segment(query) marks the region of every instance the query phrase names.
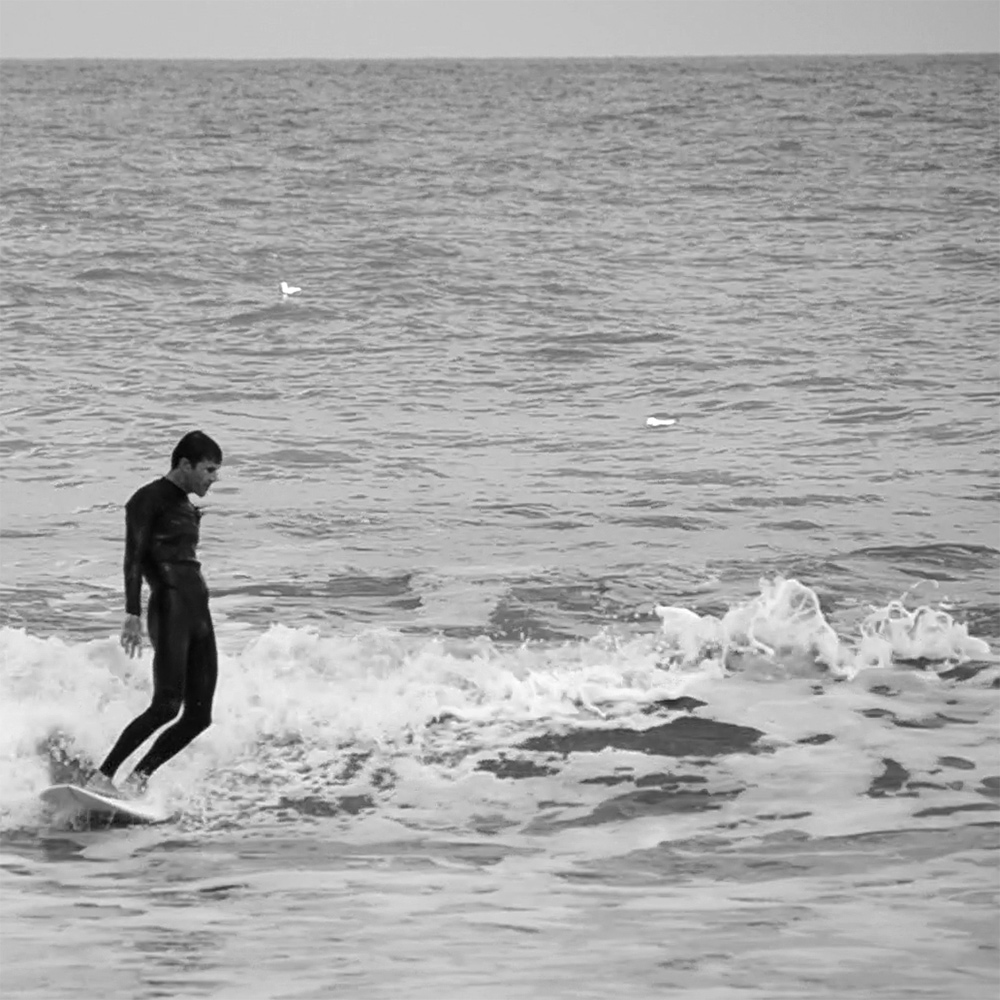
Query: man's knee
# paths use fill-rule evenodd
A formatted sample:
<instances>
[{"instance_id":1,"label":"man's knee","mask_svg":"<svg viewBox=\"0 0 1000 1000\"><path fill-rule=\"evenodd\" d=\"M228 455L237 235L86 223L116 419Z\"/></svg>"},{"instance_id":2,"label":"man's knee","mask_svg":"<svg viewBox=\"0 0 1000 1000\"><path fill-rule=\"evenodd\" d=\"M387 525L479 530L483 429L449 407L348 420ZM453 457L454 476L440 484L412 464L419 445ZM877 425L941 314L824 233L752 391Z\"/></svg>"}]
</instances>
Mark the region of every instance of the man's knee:
<instances>
[{"instance_id":1,"label":"man's knee","mask_svg":"<svg viewBox=\"0 0 1000 1000\"><path fill-rule=\"evenodd\" d=\"M184 707L184 711L179 724L183 726L188 735L193 738L208 729L212 723L211 706L194 703L187 703Z\"/></svg>"},{"instance_id":2,"label":"man's knee","mask_svg":"<svg viewBox=\"0 0 1000 1000\"><path fill-rule=\"evenodd\" d=\"M176 718L183 705L183 696L177 693L170 692L155 694L147 713L155 722L158 727L166 724Z\"/></svg>"},{"instance_id":3,"label":"man's knee","mask_svg":"<svg viewBox=\"0 0 1000 1000\"><path fill-rule=\"evenodd\" d=\"M206 710L196 709L188 715L188 725L193 734L197 735L208 729L212 723L211 710Z\"/></svg>"}]
</instances>

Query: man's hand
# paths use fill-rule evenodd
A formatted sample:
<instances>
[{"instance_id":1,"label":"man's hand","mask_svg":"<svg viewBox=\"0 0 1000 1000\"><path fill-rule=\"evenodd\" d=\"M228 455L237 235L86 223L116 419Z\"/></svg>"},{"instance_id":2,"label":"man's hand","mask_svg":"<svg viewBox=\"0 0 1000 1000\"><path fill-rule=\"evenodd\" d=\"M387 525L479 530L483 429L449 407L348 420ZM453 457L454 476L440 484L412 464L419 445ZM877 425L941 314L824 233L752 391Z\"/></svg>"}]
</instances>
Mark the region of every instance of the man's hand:
<instances>
[{"instance_id":1,"label":"man's hand","mask_svg":"<svg viewBox=\"0 0 1000 1000\"><path fill-rule=\"evenodd\" d=\"M129 614L126 618L121 630L120 643L131 659L136 657L142 649L142 626L140 616Z\"/></svg>"}]
</instances>

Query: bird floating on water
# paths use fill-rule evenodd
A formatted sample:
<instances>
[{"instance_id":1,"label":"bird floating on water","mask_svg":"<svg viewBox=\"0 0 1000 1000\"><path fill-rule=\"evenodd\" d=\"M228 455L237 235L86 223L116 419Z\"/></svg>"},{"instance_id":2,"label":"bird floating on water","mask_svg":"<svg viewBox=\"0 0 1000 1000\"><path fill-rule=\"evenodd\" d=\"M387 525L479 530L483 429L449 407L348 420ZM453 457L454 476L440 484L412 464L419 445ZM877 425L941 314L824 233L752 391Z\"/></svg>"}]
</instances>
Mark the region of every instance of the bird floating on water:
<instances>
[{"instance_id":1,"label":"bird floating on water","mask_svg":"<svg viewBox=\"0 0 1000 1000\"><path fill-rule=\"evenodd\" d=\"M668 418L664 419L651 416L646 419L646 425L650 427L673 426L677 421L673 418Z\"/></svg>"},{"instance_id":2,"label":"bird floating on water","mask_svg":"<svg viewBox=\"0 0 1000 1000\"><path fill-rule=\"evenodd\" d=\"M280 282L280 291L285 298L298 293L301 292L301 288L288 285L284 280Z\"/></svg>"}]
</instances>

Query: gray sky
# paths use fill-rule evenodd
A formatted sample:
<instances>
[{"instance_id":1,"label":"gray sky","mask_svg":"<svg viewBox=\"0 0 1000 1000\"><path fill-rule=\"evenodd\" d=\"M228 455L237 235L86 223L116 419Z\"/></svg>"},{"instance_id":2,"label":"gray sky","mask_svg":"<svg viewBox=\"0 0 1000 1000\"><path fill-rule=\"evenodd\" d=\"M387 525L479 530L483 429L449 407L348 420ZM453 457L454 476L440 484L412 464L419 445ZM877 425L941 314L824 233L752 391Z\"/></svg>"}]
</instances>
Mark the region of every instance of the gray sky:
<instances>
[{"instance_id":1,"label":"gray sky","mask_svg":"<svg viewBox=\"0 0 1000 1000\"><path fill-rule=\"evenodd\" d=\"M673 56L755 54L993 52L1000 50L1000 2L996 0L0 0L0 58L397 58L404 57Z\"/></svg>"}]
</instances>

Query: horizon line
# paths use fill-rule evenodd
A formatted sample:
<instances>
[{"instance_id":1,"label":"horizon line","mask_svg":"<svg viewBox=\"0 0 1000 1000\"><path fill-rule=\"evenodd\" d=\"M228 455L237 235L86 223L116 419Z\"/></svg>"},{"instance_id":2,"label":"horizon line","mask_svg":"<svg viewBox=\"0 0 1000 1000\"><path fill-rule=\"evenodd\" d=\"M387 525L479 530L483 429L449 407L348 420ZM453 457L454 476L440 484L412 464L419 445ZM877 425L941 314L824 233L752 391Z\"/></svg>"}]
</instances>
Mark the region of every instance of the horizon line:
<instances>
[{"instance_id":1,"label":"horizon line","mask_svg":"<svg viewBox=\"0 0 1000 1000\"><path fill-rule=\"evenodd\" d=\"M650 61L669 60L752 58L874 58L936 56L1000 57L1000 49L978 50L926 50L847 52L820 51L670 54L655 55L622 53L609 55L587 54L559 55L405 55L301 56L290 55L198 56L165 55L161 56L85 55L81 56L55 55L0 56L0 62L270 62L393 62L470 61L475 62L498 61L552 61L629 59Z\"/></svg>"}]
</instances>

